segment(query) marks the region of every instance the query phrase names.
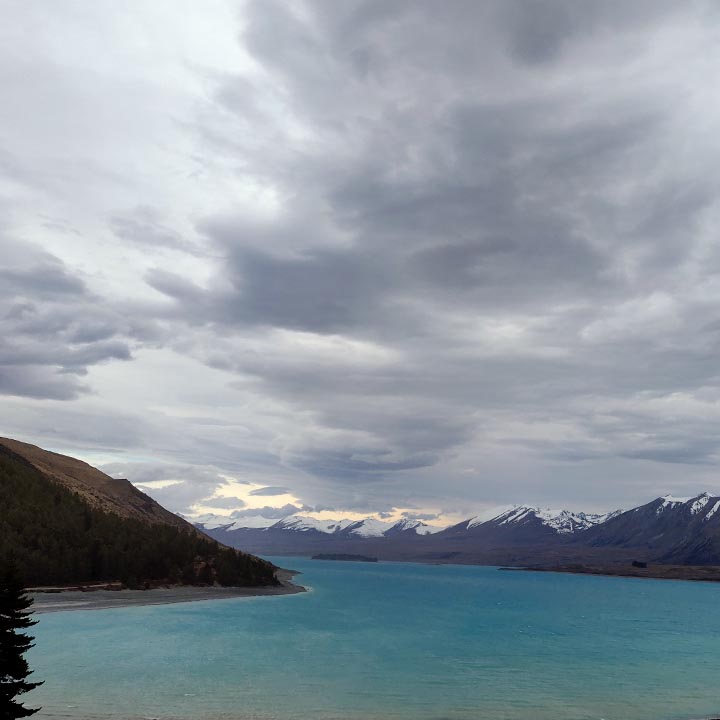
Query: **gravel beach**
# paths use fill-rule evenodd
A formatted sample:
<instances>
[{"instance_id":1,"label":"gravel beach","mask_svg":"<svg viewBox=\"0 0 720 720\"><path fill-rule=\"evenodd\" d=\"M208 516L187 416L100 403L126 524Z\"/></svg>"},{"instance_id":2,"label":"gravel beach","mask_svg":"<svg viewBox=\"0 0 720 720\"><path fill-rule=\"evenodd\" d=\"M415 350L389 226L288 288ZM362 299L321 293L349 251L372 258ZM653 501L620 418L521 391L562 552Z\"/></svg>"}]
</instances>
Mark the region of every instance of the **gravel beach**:
<instances>
[{"instance_id":1,"label":"gravel beach","mask_svg":"<svg viewBox=\"0 0 720 720\"><path fill-rule=\"evenodd\" d=\"M158 605L198 601L244 597L273 596L295 594L305 592L305 588L292 582L296 572L288 570L278 570L277 577L282 582L280 586L260 587L204 587L186 586L162 588L155 588L147 590L68 590L60 592L31 592L34 602L32 610L37 613L43 613L74 610L97 610L126 607L138 605Z\"/></svg>"}]
</instances>

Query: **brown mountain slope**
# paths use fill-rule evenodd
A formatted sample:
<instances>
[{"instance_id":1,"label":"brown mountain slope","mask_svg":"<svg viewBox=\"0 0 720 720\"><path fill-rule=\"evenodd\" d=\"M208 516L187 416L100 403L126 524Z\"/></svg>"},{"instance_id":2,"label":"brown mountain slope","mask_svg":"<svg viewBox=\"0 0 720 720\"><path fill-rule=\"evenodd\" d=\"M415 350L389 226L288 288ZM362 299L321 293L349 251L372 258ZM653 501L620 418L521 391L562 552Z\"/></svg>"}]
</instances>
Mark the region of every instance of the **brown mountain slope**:
<instances>
[{"instance_id":1,"label":"brown mountain slope","mask_svg":"<svg viewBox=\"0 0 720 720\"><path fill-rule=\"evenodd\" d=\"M157 585L181 585L277 586L276 567L270 563L247 553L220 544L138 491L127 480L116 480L80 461L13 440L1 439L0 447L0 566L9 560L17 564L25 583L34 586L117 582L130 587L151 587Z\"/></svg>"},{"instance_id":2,"label":"brown mountain slope","mask_svg":"<svg viewBox=\"0 0 720 720\"><path fill-rule=\"evenodd\" d=\"M86 463L74 458L45 450L30 444L7 438L0 438L0 444L20 456L51 480L59 483L79 496L94 508L108 512L127 518L132 518L154 524L162 524L197 532L196 528L162 506L135 487L127 479L115 479Z\"/></svg>"}]
</instances>

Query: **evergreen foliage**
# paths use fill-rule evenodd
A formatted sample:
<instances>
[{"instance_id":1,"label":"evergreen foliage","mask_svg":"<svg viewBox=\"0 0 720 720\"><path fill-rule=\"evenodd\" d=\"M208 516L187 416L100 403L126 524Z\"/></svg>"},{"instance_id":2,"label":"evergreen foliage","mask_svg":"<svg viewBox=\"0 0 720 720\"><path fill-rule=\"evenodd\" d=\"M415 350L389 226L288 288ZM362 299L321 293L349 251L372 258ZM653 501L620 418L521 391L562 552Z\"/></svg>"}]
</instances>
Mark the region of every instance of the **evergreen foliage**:
<instances>
[{"instance_id":1,"label":"evergreen foliage","mask_svg":"<svg viewBox=\"0 0 720 720\"><path fill-rule=\"evenodd\" d=\"M163 524L151 524L95 509L69 490L48 478L22 458L0 446L0 495L3 507L0 516L0 563L14 557L19 567L22 581L27 586L120 581L131 588L163 583L240 585L247 586L276 584L273 565L256 557L231 549L191 531Z\"/></svg>"},{"instance_id":2,"label":"evergreen foliage","mask_svg":"<svg viewBox=\"0 0 720 720\"><path fill-rule=\"evenodd\" d=\"M33 645L34 638L23 632L37 623L28 611L33 601L25 594L16 565L11 561L7 561L0 570L0 719L5 720L27 717L36 713L38 709L25 708L19 697L43 683L28 681L31 672L24 655Z\"/></svg>"}]
</instances>

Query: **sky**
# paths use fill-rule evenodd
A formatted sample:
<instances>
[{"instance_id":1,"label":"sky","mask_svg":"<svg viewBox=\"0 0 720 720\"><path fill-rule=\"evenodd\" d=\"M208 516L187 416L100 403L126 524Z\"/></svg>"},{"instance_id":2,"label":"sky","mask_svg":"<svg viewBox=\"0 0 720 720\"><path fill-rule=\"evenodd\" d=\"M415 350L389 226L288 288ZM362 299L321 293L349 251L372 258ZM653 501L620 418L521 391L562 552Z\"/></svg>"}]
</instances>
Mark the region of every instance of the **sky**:
<instances>
[{"instance_id":1,"label":"sky","mask_svg":"<svg viewBox=\"0 0 720 720\"><path fill-rule=\"evenodd\" d=\"M663 494L719 493L720 425L720 94L720 5L711 1L615 0L277 1L0 0L0 433L84 459L118 477L128 478L175 512L281 516L299 511L322 517L418 517L441 525L497 504L523 503L591 510L631 507Z\"/></svg>"}]
</instances>

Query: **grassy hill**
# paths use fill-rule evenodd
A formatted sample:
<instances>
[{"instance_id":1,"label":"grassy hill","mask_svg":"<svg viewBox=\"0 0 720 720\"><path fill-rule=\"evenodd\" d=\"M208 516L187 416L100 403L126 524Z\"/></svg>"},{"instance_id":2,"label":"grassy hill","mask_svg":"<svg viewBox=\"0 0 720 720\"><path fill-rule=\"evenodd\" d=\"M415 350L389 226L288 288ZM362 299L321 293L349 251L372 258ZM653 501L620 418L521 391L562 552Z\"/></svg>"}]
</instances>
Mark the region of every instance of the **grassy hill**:
<instances>
[{"instance_id":1,"label":"grassy hill","mask_svg":"<svg viewBox=\"0 0 720 720\"><path fill-rule=\"evenodd\" d=\"M113 478L88 464L75 458L48 451L30 444L7 438L0 438L0 445L23 458L50 480L67 488L80 497L91 507L115 514L121 517L130 518L188 529L189 525L181 518L164 508L151 498L132 485L128 480Z\"/></svg>"},{"instance_id":2,"label":"grassy hill","mask_svg":"<svg viewBox=\"0 0 720 720\"><path fill-rule=\"evenodd\" d=\"M26 585L52 585L118 580L129 586L164 584L211 584L252 586L276 584L275 566L254 556L223 546L168 511L124 480L116 480L77 460L45 451L26 444L0 438L0 496L3 500L0 516L0 561L11 556L19 563Z\"/></svg>"}]
</instances>

